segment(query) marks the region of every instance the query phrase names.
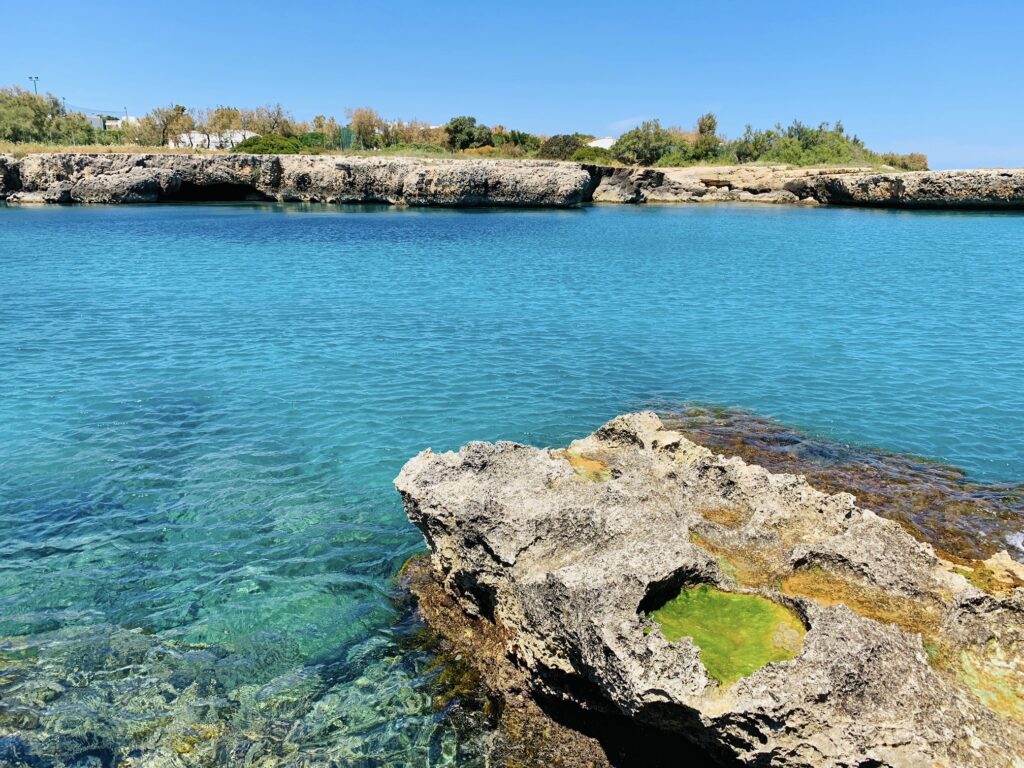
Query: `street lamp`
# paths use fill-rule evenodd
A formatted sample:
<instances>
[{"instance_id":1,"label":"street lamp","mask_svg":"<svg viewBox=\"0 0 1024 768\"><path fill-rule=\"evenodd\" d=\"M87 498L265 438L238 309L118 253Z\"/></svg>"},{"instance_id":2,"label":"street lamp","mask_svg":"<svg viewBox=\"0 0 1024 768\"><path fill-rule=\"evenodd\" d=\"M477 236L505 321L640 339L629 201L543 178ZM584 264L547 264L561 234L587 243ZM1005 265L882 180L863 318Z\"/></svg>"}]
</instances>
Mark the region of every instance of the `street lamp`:
<instances>
[{"instance_id":1,"label":"street lamp","mask_svg":"<svg viewBox=\"0 0 1024 768\"><path fill-rule=\"evenodd\" d=\"M38 95L37 84L39 77L37 76L29 76L29 78L33 83L34 95Z\"/></svg>"}]
</instances>

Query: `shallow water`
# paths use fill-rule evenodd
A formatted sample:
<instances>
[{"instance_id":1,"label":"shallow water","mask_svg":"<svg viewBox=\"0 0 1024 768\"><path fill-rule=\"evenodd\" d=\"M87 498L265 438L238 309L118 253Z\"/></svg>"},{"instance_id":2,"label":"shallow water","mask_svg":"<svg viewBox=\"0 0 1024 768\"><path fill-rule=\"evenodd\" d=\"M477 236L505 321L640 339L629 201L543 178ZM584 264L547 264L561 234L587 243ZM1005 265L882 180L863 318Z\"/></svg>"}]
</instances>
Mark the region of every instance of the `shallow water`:
<instances>
[{"instance_id":1,"label":"shallow water","mask_svg":"<svg viewBox=\"0 0 1024 768\"><path fill-rule=\"evenodd\" d=\"M476 438L563 445L627 409L673 410L688 401L745 408L834 442L912 453L964 467L973 482L1019 481L1024 467L1024 216L749 207L613 207L563 211L452 211L228 205L0 210L0 760L92 757L108 763L137 749L136 762L159 749L191 764L248 759L251 764L469 764L474 751L430 705L428 658L401 648L401 613L389 600L391 576L421 544L389 483L406 459L427 445L442 451ZM1007 526L978 532L1013 542L1021 529L1011 504Z\"/></svg>"}]
</instances>

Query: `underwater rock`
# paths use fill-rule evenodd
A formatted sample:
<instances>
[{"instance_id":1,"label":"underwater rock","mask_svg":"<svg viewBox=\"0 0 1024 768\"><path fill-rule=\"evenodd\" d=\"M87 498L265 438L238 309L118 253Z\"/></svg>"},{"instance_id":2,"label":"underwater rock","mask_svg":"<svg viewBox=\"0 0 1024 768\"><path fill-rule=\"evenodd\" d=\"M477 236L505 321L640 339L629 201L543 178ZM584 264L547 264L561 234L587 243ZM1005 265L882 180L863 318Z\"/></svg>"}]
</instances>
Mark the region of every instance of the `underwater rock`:
<instances>
[{"instance_id":1,"label":"underwater rock","mask_svg":"<svg viewBox=\"0 0 1024 768\"><path fill-rule=\"evenodd\" d=\"M1024 591L1014 580L977 577L1012 561L1007 557L974 564L948 562L898 524L857 505L849 493L821 493L800 476L772 472L698 446L648 412L619 417L563 450L535 448L512 443L471 443L456 453L422 453L408 462L396 480L409 518L423 533L430 551L429 583L414 589L430 596L423 616L440 632L471 651L474 637L489 638L501 651L480 654L480 675L508 700L526 697L561 723L600 718L606 731L689 744L717 762L783 766L1024 766L1024 699ZM688 593L700 597L699 611L676 604Z\"/></svg>"}]
</instances>

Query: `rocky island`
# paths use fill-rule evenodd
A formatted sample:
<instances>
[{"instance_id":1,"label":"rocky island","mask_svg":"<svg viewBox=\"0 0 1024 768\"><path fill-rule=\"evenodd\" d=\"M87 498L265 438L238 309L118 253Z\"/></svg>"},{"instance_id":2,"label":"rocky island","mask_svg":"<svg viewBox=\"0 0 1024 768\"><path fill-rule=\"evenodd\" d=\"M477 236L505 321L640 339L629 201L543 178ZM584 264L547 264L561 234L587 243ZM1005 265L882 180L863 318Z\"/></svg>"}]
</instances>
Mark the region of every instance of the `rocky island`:
<instances>
[{"instance_id":1,"label":"rocky island","mask_svg":"<svg viewBox=\"0 0 1024 768\"><path fill-rule=\"evenodd\" d=\"M570 207L589 202L628 203L755 202L912 208L991 209L1024 209L1024 170L880 172L865 168L814 169L751 165L678 168L608 167L581 163L533 160L441 159L281 155L109 154L50 153L22 156L0 155L0 199L10 204L89 204L219 201L266 201L328 203L380 203L415 206L465 207L469 206Z\"/></svg>"},{"instance_id":2,"label":"rocky island","mask_svg":"<svg viewBox=\"0 0 1024 768\"><path fill-rule=\"evenodd\" d=\"M773 472L693 443L649 412L621 416L564 449L539 449L513 443L470 443L454 454L425 451L407 463L395 482L410 520L422 531L431 555L406 574L424 616L460 656L474 665L500 713L498 764L619 765L647 744L646 764L683 764L688 757L728 765L903 767L908 766L1024 766L1024 568L1003 552L985 561L949 561L898 523L857 505L851 494L818 492L801 476Z\"/></svg>"}]
</instances>

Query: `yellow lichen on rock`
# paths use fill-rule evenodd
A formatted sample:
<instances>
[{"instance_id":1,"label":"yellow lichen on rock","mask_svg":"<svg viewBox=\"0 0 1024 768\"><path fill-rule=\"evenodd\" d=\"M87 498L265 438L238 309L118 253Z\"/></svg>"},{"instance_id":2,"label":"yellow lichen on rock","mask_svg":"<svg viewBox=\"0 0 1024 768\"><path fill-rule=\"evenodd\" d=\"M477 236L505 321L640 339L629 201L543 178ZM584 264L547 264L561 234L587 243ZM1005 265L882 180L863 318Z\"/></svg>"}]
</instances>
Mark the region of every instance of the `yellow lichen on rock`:
<instances>
[{"instance_id":1,"label":"yellow lichen on rock","mask_svg":"<svg viewBox=\"0 0 1024 768\"><path fill-rule=\"evenodd\" d=\"M582 479L593 482L601 482L610 480L612 476L610 466L603 461L589 457L574 451L565 451L563 455L571 465L576 475Z\"/></svg>"}]
</instances>

